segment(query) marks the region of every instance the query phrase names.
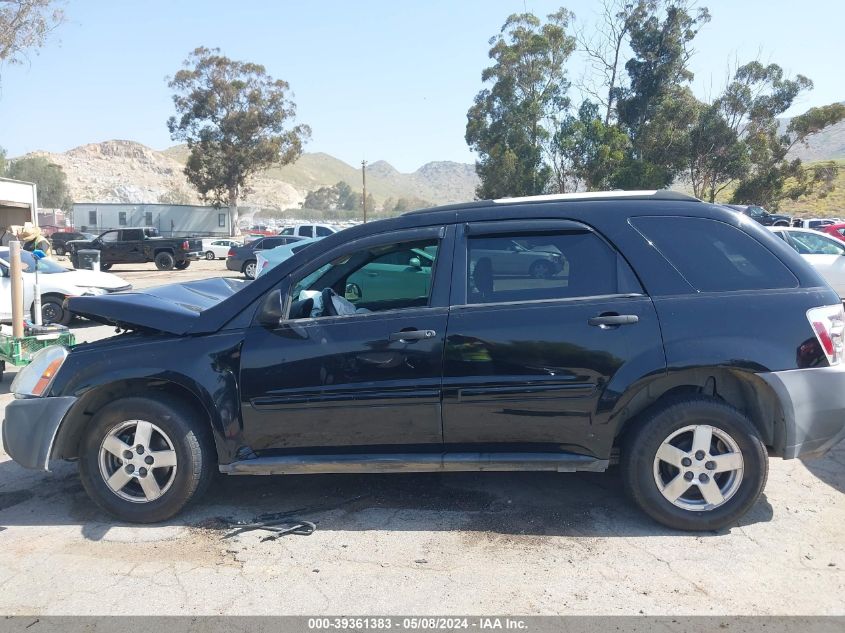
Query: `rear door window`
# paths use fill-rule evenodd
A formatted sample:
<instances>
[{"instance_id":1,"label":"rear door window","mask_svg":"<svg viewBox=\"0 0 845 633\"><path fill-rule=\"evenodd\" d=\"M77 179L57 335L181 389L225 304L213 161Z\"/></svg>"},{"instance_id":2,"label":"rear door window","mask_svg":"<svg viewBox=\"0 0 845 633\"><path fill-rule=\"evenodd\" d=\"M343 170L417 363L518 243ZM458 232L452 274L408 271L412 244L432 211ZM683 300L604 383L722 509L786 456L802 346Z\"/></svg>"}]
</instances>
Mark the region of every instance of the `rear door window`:
<instances>
[{"instance_id":1,"label":"rear door window","mask_svg":"<svg viewBox=\"0 0 845 633\"><path fill-rule=\"evenodd\" d=\"M316 233L317 237L324 237L328 236L332 234L332 231L327 227L321 226L317 226L316 229Z\"/></svg>"},{"instance_id":2,"label":"rear door window","mask_svg":"<svg viewBox=\"0 0 845 633\"><path fill-rule=\"evenodd\" d=\"M764 289L793 288L798 286L798 280L773 252L746 232L729 224L708 218L652 216L631 218L630 223L687 281L692 287L701 292L713 292Z\"/></svg>"},{"instance_id":3,"label":"rear door window","mask_svg":"<svg viewBox=\"0 0 845 633\"><path fill-rule=\"evenodd\" d=\"M520 234L471 237L468 241L467 303L472 304L534 301L610 295L619 294L621 277L625 284L628 275L619 272L624 263L620 261L616 252L595 234L588 231L563 231L532 234Z\"/></svg>"}]
</instances>

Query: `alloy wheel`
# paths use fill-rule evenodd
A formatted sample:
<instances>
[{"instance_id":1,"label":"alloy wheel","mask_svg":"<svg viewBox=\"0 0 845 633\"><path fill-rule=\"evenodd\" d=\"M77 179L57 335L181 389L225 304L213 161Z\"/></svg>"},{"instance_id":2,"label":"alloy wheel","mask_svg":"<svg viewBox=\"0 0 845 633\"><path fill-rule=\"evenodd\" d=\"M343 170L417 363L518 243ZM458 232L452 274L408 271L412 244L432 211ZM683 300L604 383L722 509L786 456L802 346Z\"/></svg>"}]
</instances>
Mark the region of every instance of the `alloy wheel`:
<instances>
[{"instance_id":1,"label":"alloy wheel","mask_svg":"<svg viewBox=\"0 0 845 633\"><path fill-rule=\"evenodd\" d=\"M106 435L101 444L99 454L99 467L101 476L109 489L120 498L135 503L146 503L156 500L167 492L175 480L177 468L177 457L173 442L160 427L150 422L142 420L127 420L117 425Z\"/></svg>"},{"instance_id":2,"label":"alloy wheel","mask_svg":"<svg viewBox=\"0 0 845 633\"><path fill-rule=\"evenodd\" d=\"M710 511L725 504L738 491L743 479L744 460L738 444L728 433L716 427L704 424L685 426L672 433L661 444L656 453L653 464L654 480L663 497L678 508L694 511Z\"/></svg>"}]
</instances>

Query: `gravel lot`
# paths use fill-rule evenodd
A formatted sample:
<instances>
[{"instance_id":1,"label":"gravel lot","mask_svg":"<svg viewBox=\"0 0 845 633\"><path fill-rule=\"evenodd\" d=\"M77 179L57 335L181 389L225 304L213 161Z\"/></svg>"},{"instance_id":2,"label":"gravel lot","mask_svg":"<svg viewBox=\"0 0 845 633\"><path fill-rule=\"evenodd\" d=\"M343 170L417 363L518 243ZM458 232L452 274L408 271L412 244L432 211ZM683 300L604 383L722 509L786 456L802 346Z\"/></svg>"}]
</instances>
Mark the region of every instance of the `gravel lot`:
<instances>
[{"instance_id":1,"label":"gravel lot","mask_svg":"<svg viewBox=\"0 0 845 633\"><path fill-rule=\"evenodd\" d=\"M86 499L73 464L59 464L54 473L26 472L0 451L0 613L7 614L482 614L763 614L780 615L845 614L845 446L840 446L820 461L773 461L765 495L740 526L718 533L681 534L662 528L640 514L622 495L618 474L473 473L440 475L292 476L281 478L220 478L202 501L167 525L140 527L116 524ZM267 533L249 532L226 539L228 522L291 510L319 526L315 534L262 541ZM222 261L202 261L181 272L160 273L151 266L119 266L112 270L138 288L229 273ZM76 321L80 341L108 336L112 329ZM0 408L8 402L9 375L1 386Z\"/></svg>"}]
</instances>

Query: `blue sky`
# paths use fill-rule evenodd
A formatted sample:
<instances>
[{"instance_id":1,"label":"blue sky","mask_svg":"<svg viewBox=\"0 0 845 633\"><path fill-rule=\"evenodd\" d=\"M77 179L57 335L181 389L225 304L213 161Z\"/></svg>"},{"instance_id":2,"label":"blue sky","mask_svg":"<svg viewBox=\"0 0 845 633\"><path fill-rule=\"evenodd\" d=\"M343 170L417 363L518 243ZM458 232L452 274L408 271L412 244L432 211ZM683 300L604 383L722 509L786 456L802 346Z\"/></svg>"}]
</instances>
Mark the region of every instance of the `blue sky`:
<instances>
[{"instance_id":1,"label":"blue sky","mask_svg":"<svg viewBox=\"0 0 845 633\"><path fill-rule=\"evenodd\" d=\"M576 13L578 26L588 26L595 18L598 0L380 0L296 2L292 0L70 0L66 5L68 19L43 50L24 65L0 68L0 144L13 156L38 149L60 152L81 144L116 138L136 140L159 150L172 144L165 123L173 108L165 79L176 71L189 51L199 45L218 46L230 57L265 64L269 73L290 83L298 106L298 119L312 126L314 136L305 150L327 152L353 164L384 159L403 171L412 171L430 160L473 161L464 141L465 114L480 86L480 73L487 63L488 41L510 13L527 10L547 15L562 5ZM757 58L809 76L816 85L791 111L797 114L812 106L845 99L843 25L845 21L845 1L819 0L804 12L791 0L713 0L706 2L714 18L696 40L694 90L702 97L718 93L733 62ZM570 66L573 77L581 74L583 62L576 58Z\"/></svg>"}]
</instances>

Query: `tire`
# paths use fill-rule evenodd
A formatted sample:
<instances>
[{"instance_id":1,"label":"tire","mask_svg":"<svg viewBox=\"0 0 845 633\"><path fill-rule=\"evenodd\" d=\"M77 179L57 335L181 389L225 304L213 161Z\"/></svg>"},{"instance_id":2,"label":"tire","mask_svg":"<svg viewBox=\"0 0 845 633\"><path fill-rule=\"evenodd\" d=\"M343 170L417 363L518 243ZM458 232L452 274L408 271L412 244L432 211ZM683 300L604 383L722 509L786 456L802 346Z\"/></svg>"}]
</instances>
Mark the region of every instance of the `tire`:
<instances>
[{"instance_id":1,"label":"tire","mask_svg":"<svg viewBox=\"0 0 845 633\"><path fill-rule=\"evenodd\" d=\"M114 264L105 264L101 263L100 266L100 270L103 271L107 271L111 269L113 265Z\"/></svg>"},{"instance_id":2,"label":"tire","mask_svg":"<svg viewBox=\"0 0 845 633\"><path fill-rule=\"evenodd\" d=\"M55 245L53 248L54 253L58 256L62 256L65 255L65 250L63 246L59 245Z\"/></svg>"},{"instance_id":3,"label":"tire","mask_svg":"<svg viewBox=\"0 0 845 633\"><path fill-rule=\"evenodd\" d=\"M249 260L245 262L242 268L242 272L247 279L254 280L257 270L257 264L256 260Z\"/></svg>"},{"instance_id":4,"label":"tire","mask_svg":"<svg viewBox=\"0 0 845 633\"><path fill-rule=\"evenodd\" d=\"M151 523L163 521L177 514L192 500L201 496L213 478L215 454L209 428L181 402L163 395L149 397L128 397L116 400L99 410L92 418L80 445L79 473L85 490L97 505L120 520L136 523ZM137 451L136 439L139 424L150 430L148 441L140 440L143 451ZM167 465L147 470L150 458L166 461ZM120 458L104 448L106 440L122 454ZM126 456L131 456L132 462L126 465Z\"/></svg>"},{"instance_id":5,"label":"tire","mask_svg":"<svg viewBox=\"0 0 845 633\"><path fill-rule=\"evenodd\" d=\"M532 277L540 279L548 279L554 276L554 267L548 262L544 260L537 260L530 266L529 272Z\"/></svg>"},{"instance_id":6,"label":"tire","mask_svg":"<svg viewBox=\"0 0 845 633\"><path fill-rule=\"evenodd\" d=\"M58 324L66 326L71 322L73 315L70 311L64 308L63 302L63 298L52 296L43 296L41 300L42 323L47 324Z\"/></svg>"},{"instance_id":7,"label":"tire","mask_svg":"<svg viewBox=\"0 0 845 633\"><path fill-rule=\"evenodd\" d=\"M208 260L212 260L216 259L215 254L211 251L207 251L205 254L205 259Z\"/></svg>"},{"instance_id":8,"label":"tire","mask_svg":"<svg viewBox=\"0 0 845 633\"><path fill-rule=\"evenodd\" d=\"M174 265L175 269L179 270L183 270L187 269L190 265L191 261L189 260L184 260L180 262L178 262Z\"/></svg>"},{"instance_id":9,"label":"tire","mask_svg":"<svg viewBox=\"0 0 845 633\"><path fill-rule=\"evenodd\" d=\"M621 469L627 493L644 512L660 523L674 529L695 531L716 530L733 525L756 503L762 492L768 476L768 461L767 452L758 432L751 421L739 411L720 400L705 396L693 395L659 402L641 416L636 426L628 433L622 446ZM701 446L707 445L706 454L691 450L700 433ZM685 473L691 473L692 479L680 479ZM706 443L708 427L711 431L710 442ZM658 449L670 462L658 457ZM680 491L679 495L673 502L668 499ZM727 469L720 471L716 459Z\"/></svg>"},{"instance_id":10,"label":"tire","mask_svg":"<svg viewBox=\"0 0 845 633\"><path fill-rule=\"evenodd\" d=\"M172 254L163 250L155 255L154 262L158 270L167 271L172 270L174 267L176 262Z\"/></svg>"}]
</instances>

